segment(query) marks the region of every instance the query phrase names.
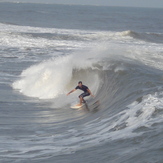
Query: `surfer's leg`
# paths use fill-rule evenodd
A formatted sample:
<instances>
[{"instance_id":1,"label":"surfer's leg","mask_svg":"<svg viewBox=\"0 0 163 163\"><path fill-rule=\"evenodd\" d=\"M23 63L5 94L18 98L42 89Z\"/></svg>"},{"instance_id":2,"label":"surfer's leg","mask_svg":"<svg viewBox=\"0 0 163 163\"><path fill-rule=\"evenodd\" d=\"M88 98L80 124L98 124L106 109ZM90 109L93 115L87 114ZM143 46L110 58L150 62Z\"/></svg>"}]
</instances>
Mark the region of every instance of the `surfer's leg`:
<instances>
[{"instance_id":1,"label":"surfer's leg","mask_svg":"<svg viewBox=\"0 0 163 163\"><path fill-rule=\"evenodd\" d=\"M87 92L82 93L79 97L80 99L80 104L82 104L82 102L85 103L84 97L91 95Z\"/></svg>"},{"instance_id":2,"label":"surfer's leg","mask_svg":"<svg viewBox=\"0 0 163 163\"><path fill-rule=\"evenodd\" d=\"M83 98L84 94L83 92L80 96L79 94L80 104L81 105L83 104L81 103L85 101Z\"/></svg>"},{"instance_id":3,"label":"surfer's leg","mask_svg":"<svg viewBox=\"0 0 163 163\"><path fill-rule=\"evenodd\" d=\"M82 95L81 97L80 95L80 105L82 105L83 99Z\"/></svg>"}]
</instances>

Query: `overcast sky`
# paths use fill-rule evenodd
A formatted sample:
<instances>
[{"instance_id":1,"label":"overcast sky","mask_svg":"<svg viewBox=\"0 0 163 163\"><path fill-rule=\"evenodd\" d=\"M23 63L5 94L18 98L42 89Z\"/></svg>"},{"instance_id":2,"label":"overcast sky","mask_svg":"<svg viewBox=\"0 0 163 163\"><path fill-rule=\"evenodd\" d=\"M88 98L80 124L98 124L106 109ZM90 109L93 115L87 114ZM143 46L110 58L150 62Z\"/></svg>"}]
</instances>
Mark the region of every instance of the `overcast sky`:
<instances>
[{"instance_id":1,"label":"overcast sky","mask_svg":"<svg viewBox=\"0 0 163 163\"><path fill-rule=\"evenodd\" d=\"M7 2L5 1L16 2L28 2L32 3L30 2L39 3L48 3L65 4L73 4L90 5L95 5L112 6L123 6L140 7L150 7L163 8L163 0L0 0L0 2L2 1Z\"/></svg>"}]
</instances>

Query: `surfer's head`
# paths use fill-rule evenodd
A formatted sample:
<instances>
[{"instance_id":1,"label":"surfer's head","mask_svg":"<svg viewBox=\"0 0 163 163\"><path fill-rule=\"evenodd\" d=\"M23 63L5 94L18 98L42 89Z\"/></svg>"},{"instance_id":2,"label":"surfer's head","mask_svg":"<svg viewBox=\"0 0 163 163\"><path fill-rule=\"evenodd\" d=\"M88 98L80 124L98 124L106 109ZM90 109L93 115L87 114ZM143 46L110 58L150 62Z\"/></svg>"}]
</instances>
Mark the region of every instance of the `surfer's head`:
<instances>
[{"instance_id":1,"label":"surfer's head","mask_svg":"<svg viewBox=\"0 0 163 163\"><path fill-rule=\"evenodd\" d=\"M82 84L82 81L79 81L78 83L78 87L79 85L81 88Z\"/></svg>"}]
</instances>

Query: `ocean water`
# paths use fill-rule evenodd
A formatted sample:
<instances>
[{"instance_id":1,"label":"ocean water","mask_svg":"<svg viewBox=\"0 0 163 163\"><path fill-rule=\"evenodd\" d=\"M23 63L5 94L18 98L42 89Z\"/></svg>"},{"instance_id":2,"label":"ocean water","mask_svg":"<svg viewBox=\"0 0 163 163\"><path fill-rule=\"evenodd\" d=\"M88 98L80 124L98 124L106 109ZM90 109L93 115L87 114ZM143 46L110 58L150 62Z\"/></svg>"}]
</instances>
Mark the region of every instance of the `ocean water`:
<instances>
[{"instance_id":1,"label":"ocean water","mask_svg":"<svg viewBox=\"0 0 163 163\"><path fill-rule=\"evenodd\" d=\"M0 122L0 163L26 163L30 162L35 163L81 163L85 162L90 163L163 163L163 157L163 42L163 9L106 7L41 4L9 3L0 3ZM78 81L82 80L86 86L87 85L95 96L86 98L88 106L77 110L71 109L71 105L78 102L78 96L82 91L77 91L70 95L66 96L68 92L76 87Z\"/></svg>"}]
</instances>

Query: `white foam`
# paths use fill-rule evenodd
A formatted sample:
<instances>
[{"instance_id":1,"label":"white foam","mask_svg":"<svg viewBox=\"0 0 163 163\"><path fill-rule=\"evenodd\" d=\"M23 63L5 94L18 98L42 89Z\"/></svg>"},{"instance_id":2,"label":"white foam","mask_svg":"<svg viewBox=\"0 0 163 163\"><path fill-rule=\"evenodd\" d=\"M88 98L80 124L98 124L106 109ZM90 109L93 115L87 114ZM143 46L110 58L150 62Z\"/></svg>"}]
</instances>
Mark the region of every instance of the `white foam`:
<instances>
[{"instance_id":1,"label":"white foam","mask_svg":"<svg viewBox=\"0 0 163 163\"><path fill-rule=\"evenodd\" d=\"M32 66L26 70L23 71L21 75L21 79L17 81L13 84L14 89L18 89L24 94L31 97L37 97L43 99L53 98L64 92L65 87L68 82L69 81L70 81L72 74L72 68L70 64L68 64L70 59L70 56L66 56L68 57L61 57L54 60L50 60L46 62L43 62L37 65Z\"/></svg>"},{"instance_id":2,"label":"white foam","mask_svg":"<svg viewBox=\"0 0 163 163\"><path fill-rule=\"evenodd\" d=\"M71 91L68 89L74 89L74 88L79 80L82 80L85 84L89 85L91 83L90 88L91 86L92 90L94 86L94 92L96 92L98 88L99 82L99 78L98 74L91 72L93 73L89 73L86 71L84 71L84 69L91 68L93 63L91 60L88 60L82 56L81 55L79 60L78 57L73 55L68 55L70 56L61 56L41 63L30 67L22 72L21 76L19 80L14 82L13 84L13 88L15 89L19 89L20 92L27 96L40 98L41 99L46 99L55 98L59 96L59 95L66 94L67 91ZM76 75L72 78L74 71L81 71L80 73L76 73ZM92 83L92 81L97 81L95 82Z\"/></svg>"}]
</instances>

